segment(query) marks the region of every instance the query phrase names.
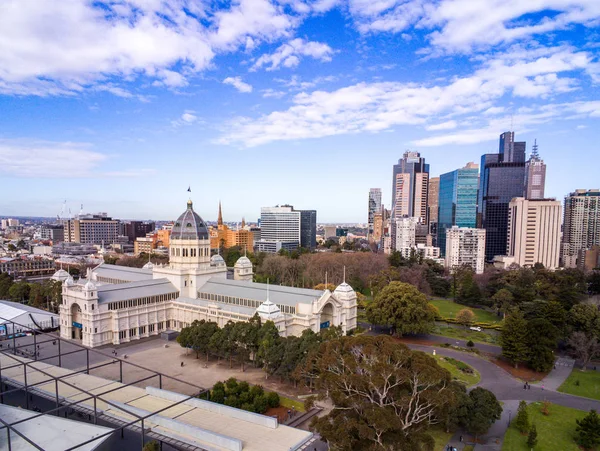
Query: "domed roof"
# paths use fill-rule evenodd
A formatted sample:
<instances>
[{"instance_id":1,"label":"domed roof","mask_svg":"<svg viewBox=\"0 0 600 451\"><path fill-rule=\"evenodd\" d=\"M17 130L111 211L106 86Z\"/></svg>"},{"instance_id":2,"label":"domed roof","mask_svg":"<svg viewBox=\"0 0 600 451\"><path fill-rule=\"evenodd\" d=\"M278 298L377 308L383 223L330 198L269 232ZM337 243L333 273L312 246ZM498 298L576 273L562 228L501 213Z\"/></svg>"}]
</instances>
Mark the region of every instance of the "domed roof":
<instances>
[{"instance_id":1,"label":"domed roof","mask_svg":"<svg viewBox=\"0 0 600 451\"><path fill-rule=\"evenodd\" d=\"M353 293L354 291L352 287L348 284L345 282L344 282L339 285L338 285L334 291L334 294L339 293Z\"/></svg>"},{"instance_id":2,"label":"domed roof","mask_svg":"<svg viewBox=\"0 0 600 451\"><path fill-rule=\"evenodd\" d=\"M262 319L270 320L278 318L282 315L279 307L268 299L258 307L256 311Z\"/></svg>"},{"instance_id":3,"label":"domed roof","mask_svg":"<svg viewBox=\"0 0 600 451\"><path fill-rule=\"evenodd\" d=\"M225 265L225 262L222 256L218 254L216 254L212 256L210 260L210 264L216 266Z\"/></svg>"},{"instance_id":4,"label":"domed roof","mask_svg":"<svg viewBox=\"0 0 600 451\"><path fill-rule=\"evenodd\" d=\"M67 280L70 276L68 272L62 269L59 269L59 270L55 272L51 278L51 279L55 281L59 281L63 282Z\"/></svg>"},{"instance_id":5,"label":"domed roof","mask_svg":"<svg viewBox=\"0 0 600 451\"><path fill-rule=\"evenodd\" d=\"M85 283L84 288L84 290L89 291L96 289L96 287L94 283L90 280L89 280Z\"/></svg>"},{"instance_id":6,"label":"domed roof","mask_svg":"<svg viewBox=\"0 0 600 451\"><path fill-rule=\"evenodd\" d=\"M187 204L187 208L179 217L175 222L171 232L170 240L205 240L209 239L209 233L205 223L202 219L193 209L193 205L191 200L188 200Z\"/></svg>"},{"instance_id":7,"label":"domed roof","mask_svg":"<svg viewBox=\"0 0 600 451\"><path fill-rule=\"evenodd\" d=\"M142 268L145 269L152 269L154 266L154 264L150 261L145 264L144 264Z\"/></svg>"},{"instance_id":8,"label":"domed roof","mask_svg":"<svg viewBox=\"0 0 600 451\"><path fill-rule=\"evenodd\" d=\"M247 256L241 256L236 262L234 266L234 267L239 268L248 267L252 267L252 263L249 258L245 257Z\"/></svg>"}]
</instances>

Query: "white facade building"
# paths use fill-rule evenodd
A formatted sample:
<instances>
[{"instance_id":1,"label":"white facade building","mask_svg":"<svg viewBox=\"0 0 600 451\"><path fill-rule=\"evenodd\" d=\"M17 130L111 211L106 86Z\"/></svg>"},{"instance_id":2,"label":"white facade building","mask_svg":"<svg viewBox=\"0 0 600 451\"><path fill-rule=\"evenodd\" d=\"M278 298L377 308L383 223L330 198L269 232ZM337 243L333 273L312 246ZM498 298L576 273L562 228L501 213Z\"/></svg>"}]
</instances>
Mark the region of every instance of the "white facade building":
<instances>
[{"instance_id":1,"label":"white facade building","mask_svg":"<svg viewBox=\"0 0 600 451\"><path fill-rule=\"evenodd\" d=\"M391 231L391 248L402 253L405 256L409 256L412 249L416 248L416 232L417 224L419 223L418 218L408 217L404 217L400 218L394 218L391 220L392 224Z\"/></svg>"},{"instance_id":2,"label":"white facade building","mask_svg":"<svg viewBox=\"0 0 600 451\"><path fill-rule=\"evenodd\" d=\"M477 275L484 272L485 258L485 245L486 233L485 229L470 228L454 226L447 230L445 263L447 268L453 269L466 265L471 267Z\"/></svg>"},{"instance_id":3,"label":"white facade building","mask_svg":"<svg viewBox=\"0 0 600 451\"><path fill-rule=\"evenodd\" d=\"M234 268L234 280L228 280L225 262L219 255L210 256L210 241L206 224L194 211L190 200L186 210L174 224L170 241L170 262L165 265L148 264L141 269L102 264L89 271L86 280L80 280L76 285L69 276L63 283L63 302L60 307L61 338L81 339L85 346L94 347L109 344L116 345L157 334L166 330L180 330L195 321L203 319L216 322L221 328L229 321L247 321L257 313L261 318L273 320L282 336L300 335L305 328L315 331L332 326L341 326L344 332L355 329L357 317L356 294L348 284L342 283L333 293L328 290L317 290L267 285L252 282L252 263L245 257L240 257Z\"/></svg>"}]
</instances>

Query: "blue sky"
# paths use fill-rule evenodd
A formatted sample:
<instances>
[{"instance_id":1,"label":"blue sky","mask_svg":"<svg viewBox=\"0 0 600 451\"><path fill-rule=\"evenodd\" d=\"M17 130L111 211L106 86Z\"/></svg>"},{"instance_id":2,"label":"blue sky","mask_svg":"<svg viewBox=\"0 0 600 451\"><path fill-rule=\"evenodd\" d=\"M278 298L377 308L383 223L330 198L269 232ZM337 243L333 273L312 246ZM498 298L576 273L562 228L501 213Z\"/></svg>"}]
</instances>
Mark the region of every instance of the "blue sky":
<instances>
[{"instance_id":1,"label":"blue sky","mask_svg":"<svg viewBox=\"0 0 600 451\"><path fill-rule=\"evenodd\" d=\"M528 153L535 137L548 168L546 195L560 198L577 188L599 188L600 50L600 3L596 0L402 0L253 0L223 1L195 0L64 1L4 0L0 6L0 215L56 216L65 198L72 211L105 211L117 218L175 219L185 206L190 184L196 210L208 221L216 218L218 200L223 202L225 221L258 218L261 207L290 202L298 208L318 209L318 222L365 222L369 187L382 187L384 203L389 204L392 166L407 149L418 150L429 162L434 176L480 160L481 154L497 151L499 134L513 127L517 140L526 140Z\"/></svg>"}]
</instances>

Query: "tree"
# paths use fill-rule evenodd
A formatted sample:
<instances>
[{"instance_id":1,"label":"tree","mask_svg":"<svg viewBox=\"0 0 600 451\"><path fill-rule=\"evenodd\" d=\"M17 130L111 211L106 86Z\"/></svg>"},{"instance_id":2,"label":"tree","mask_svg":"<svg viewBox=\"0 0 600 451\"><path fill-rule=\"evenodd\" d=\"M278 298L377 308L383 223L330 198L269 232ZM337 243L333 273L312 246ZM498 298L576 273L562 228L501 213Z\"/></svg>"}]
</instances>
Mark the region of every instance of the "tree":
<instances>
[{"instance_id":1,"label":"tree","mask_svg":"<svg viewBox=\"0 0 600 451\"><path fill-rule=\"evenodd\" d=\"M387 336L351 336L325 342L320 346L317 364L321 373L316 387L328 393L334 405L333 409L328 415L314 419L312 425L333 449L344 451L383 450L414 450L433 449L433 438L426 433L428 426L442 421L441 416L443 407L454 399L449 388L450 373L438 366L434 358L422 352L412 351Z\"/></svg>"},{"instance_id":2,"label":"tree","mask_svg":"<svg viewBox=\"0 0 600 451\"><path fill-rule=\"evenodd\" d=\"M500 336L500 343L502 347L502 355L517 368L519 363L526 362L528 357L527 340L527 323L519 309L514 309L505 320Z\"/></svg>"},{"instance_id":3,"label":"tree","mask_svg":"<svg viewBox=\"0 0 600 451\"><path fill-rule=\"evenodd\" d=\"M517 415L515 419L515 427L523 434L530 430L530 425L526 402L522 400L519 404Z\"/></svg>"},{"instance_id":4,"label":"tree","mask_svg":"<svg viewBox=\"0 0 600 451\"><path fill-rule=\"evenodd\" d=\"M600 355L600 343L595 335L588 335L583 332L574 332L567 341L567 343L576 359L580 360L582 364L582 371L585 371L588 364L592 359Z\"/></svg>"},{"instance_id":5,"label":"tree","mask_svg":"<svg viewBox=\"0 0 600 451\"><path fill-rule=\"evenodd\" d=\"M480 304L482 297L480 288L474 278L473 270L469 267L456 269L455 278L455 301L458 303L468 305L476 305Z\"/></svg>"},{"instance_id":6,"label":"tree","mask_svg":"<svg viewBox=\"0 0 600 451\"><path fill-rule=\"evenodd\" d=\"M469 401L467 412L467 416L463 425L470 432L477 436L483 434L488 431L492 424L500 418L503 409L493 393L479 386L468 393Z\"/></svg>"},{"instance_id":7,"label":"tree","mask_svg":"<svg viewBox=\"0 0 600 451\"><path fill-rule=\"evenodd\" d=\"M506 288L502 288L493 295L491 299L495 304L497 309L502 310L505 316L508 309L512 307L514 301L514 297L512 293Z\"/></svg>"},{"instance_id":8,"label":"tree","mask_svg":"<svg viewBox=\"0 0 600 451\"><path fill-rule=\"evenodd\" d=\"M530 449L532 449L536 446L538 441L537 438L537 430L535 425L536 424L532 425L528 435L527 444Z\"/></svg>"},{"instance_id":9,"label":"tree","mask_svg":"<svg viewBox=\"0 0 600 451\"><path fill-rule=\"evenodd\" d=\"M528 356L527 360L529 367L539 372L546 372L551 370L555 361L554 349L556 348L558 336L558 330L547 320L543 318L537 318L527 322L527 328L526 339Z\"/></svg>"},{"instance_id":10,"label":"tree","mask_svg":"<svg viewBox=\"0 0 600 451\"><path fill-rule=\"evenodd\" d=\"M568 314L568 322L572 327L574 331L580 331L588 334L600 335L600 313L597 306L589 304L580 304L572 307Z\"/></svg>"},{"instance_id":11,"label":"tree","mask_svg":"<svg viewBox=\"0 0 600 451\"><path fill-rule=\"evenodd\" d=\"M474 322L475 318L475 314L474 313L471 309L465 308L457 312L455 318L458 322L466 327L467 327Z\"/></svg>"},{"instance_id":12,"label":"tree","mask_svg":"<svg viewBox=\"0 0 600 451\"><path fill-rule=\"evenodd\" d=\"M9 295L12 300L18 302L24 302L29 297L30 287L26 281L22 280L11 285L9 291Z\"/></svg>"},{"instance_id":13,"label":"tree","mask_svg":"<svg viewBox=\"0 0 600 451\"><path fill-rule=\"evenodd\" d=\"M4 299L8 297L9 295L9 291L12 285L13 285L13 281L9 274L5 273L0 273L0 298Z\"/></svg>"},{"instance_id":14,"label":"tree","mask_svg":"<svg viewBox=\"0 0 600 451\"><path fill-rule=\"evenodd\" d=\"M426 297L413 286L402 282L393 282L378 293L374 300L366 309L368 321L375 324L392 326L395 332L401 335L408 334L428 333L432 330L436 314L436 310L434 306L429 303Z\"/></svg>"},{"instance_id":15,"label":"tree","mask_svg":"<svg viewBox=\"0 0 600 451\"><path fill-rule=\"evenodd\" d=\"M158 442L154 441L149 441L151 442L146 443L143 448L143 451L159 451L159 446Z\"/></svg>"},{"instance_id":16,"label":"tree","mask_svg":"<svg viewBox=\"0 0 600 451\"><path fill-rule=\"evenodd\" d=\"M600 444L600 418L595 410L592 409L582 420L576 420L577 443L586 449L591 449Z\"/></svg>"},{"instance_id":17,"label":"tree","mask_svg":"<svg viewBox=\"0 0 600 451\"><path fill-rule=\"evenodd\" d=\"M588 275L587 280L588 286L588 290L591 295L595 295L600 294L600 271L598 270L594 270Z\"/></svg>"}]
</instances>

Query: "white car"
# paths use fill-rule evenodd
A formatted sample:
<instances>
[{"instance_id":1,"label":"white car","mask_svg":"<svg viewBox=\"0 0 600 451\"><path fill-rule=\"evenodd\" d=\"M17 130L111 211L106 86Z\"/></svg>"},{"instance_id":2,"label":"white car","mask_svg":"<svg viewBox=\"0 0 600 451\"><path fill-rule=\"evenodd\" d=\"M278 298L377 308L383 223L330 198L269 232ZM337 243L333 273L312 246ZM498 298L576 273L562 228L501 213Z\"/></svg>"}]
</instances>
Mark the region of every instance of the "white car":
<instances>
[{"instance_id":1,"label":"white car","mask_svg":"<svg viewBox=\"0 0 600 451\"><path fill-rule=\"evenodd\" d=\"M478 326L472 326L474 327L470 327L470 330L481 332L482 330L482 328Z\"/></svg>"}]
</instances>

